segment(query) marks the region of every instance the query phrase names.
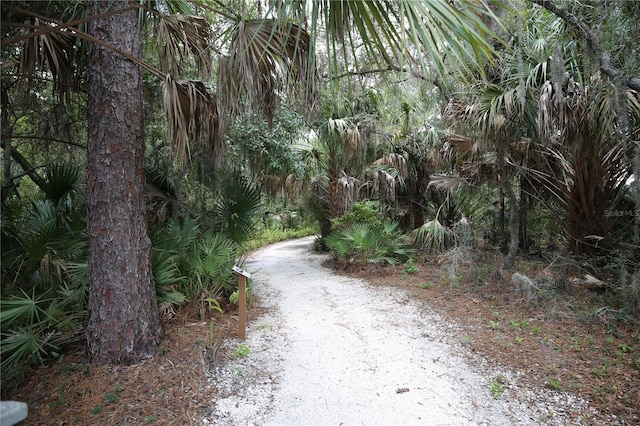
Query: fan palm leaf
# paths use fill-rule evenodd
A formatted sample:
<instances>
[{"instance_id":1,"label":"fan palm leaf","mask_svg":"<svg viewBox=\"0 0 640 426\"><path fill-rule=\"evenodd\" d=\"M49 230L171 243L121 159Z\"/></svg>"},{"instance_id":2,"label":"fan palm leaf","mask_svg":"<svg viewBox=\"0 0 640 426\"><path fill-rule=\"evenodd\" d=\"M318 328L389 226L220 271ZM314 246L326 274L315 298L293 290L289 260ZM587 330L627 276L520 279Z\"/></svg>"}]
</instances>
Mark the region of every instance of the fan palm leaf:
<instances>
[{"instance_id":1,"label":"fan palm leaf","mask_svg":"<svg viewBox=\"0 0 640 426\"><path fill-rule=\"evenodd\" d=\"M49 356L52 351L57 351L60 349L51 343L51 338L53 333L46 334L41 330L34 326L15 328L14 329L2 334L3 337L0 344L0 352L3 367L15 365L21 361L26 360L33 362L40 362Z\"/></svg>"},{"instance_id":2,"label":"fan palm leaf","mask_svg":"<svg viewBox=\"0 0 640 426\"><path fill-rule=\"evenodd\" d=\"M221 182L219 198L215 208L217 227L224 232L234 242L240 244L246 241L252 237L256 229L256 225L254 219L262 207L262 202L259 190L255 184L241 174L240 170L235 170L226 178Z\"/></svg>"},{"instance_id":3,"label":"fan palm leaf","mask_svg":"<svg viewBox=\"0 0 640 426\"><path fill-rule=\"evenodd\" d=\"M238 22L233 32L228 54L219 58L218 85L221 107L225 114L222 120L222 128L226 129L231 121L241 110L243 103L250 110L259 110L264 114L271 128L277 104L277 93L285 90L291 95L302 92L298 88L303 88L306 109L312 109L315 102L316 74L314 64L311 58L311 40L309 34L300 27L285 21L271 20L246 20Z\"/></svg>"},{"instance_id":4,"label":"fan palm leaf","mask_svg":"<svg viewBox=\"0 0 640 426\"><path fill-rule=\"evenodd\" d=\"M75 57L74 36L67 32L59 32L39 33L39 28L53 24L36 17L30 17L30 24L22 24L27 32L37 34L26 38L24 46L21 51L20 62L21 73L26 77L27 85L31 85L35 77L49 71L52 77L54 92L59 93L68 101L74 78L74 63Z\"/></svg>"},{"instance_id":5,"label":"fan palm leaf","mask_svg":"<svg viewBox=\"0 0 640 426\"><path fill-rule=\"evenodd\" d=\"M204 84L199 81L176 79L167 74L162 84L164 109L168 132L173 143L176 155L184 164L191 158L191 152L190 141L197 140L203 140L208 142L213 153L214 161L221 162L223 152L219 130L219 120L217 106L215 97L209 93Z\"/></svg>"},{"instance_id":6,"label":"fan palm leaf","mask_svg":"<svg viewBox=\"0 0 640 426\"><path fill-rule=\"evenodd\" d=\"M159 14L156 27L156 35L154 39L157 45L161 70L176 76L181 75L187 60L192 57L198 70L203 77L207 77L211 75L213 63L211 56L211 45L213 37L211 24L203 17L180 14Z\"/></svg>"},{"instance_id":7,"label":"fan palm leaf","mask_svg":"<svg viewBox=\"0 0 640 426\"><path fill-rule=\"evenodd\" d=\"M65 196L74 194L80 187L80 169L75 165L67 163L65 164L52 164L47 166L46 177L46 184L44 190L47 197L55 206L62 207L61 202Z\"/></svg>"}]
</instances>

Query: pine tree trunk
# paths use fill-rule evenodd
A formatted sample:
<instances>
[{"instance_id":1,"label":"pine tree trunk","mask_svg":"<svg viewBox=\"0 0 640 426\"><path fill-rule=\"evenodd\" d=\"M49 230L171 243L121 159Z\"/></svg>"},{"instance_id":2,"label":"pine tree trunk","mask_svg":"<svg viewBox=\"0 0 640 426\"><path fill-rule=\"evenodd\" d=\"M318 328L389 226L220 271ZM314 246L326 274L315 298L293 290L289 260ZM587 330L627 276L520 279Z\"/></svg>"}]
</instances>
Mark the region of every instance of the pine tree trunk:
<instances>
[{"instance_id":1,"label":"pine tree trunk","mask_svg":"<svg viewBox=\"0 0 640 426\"><path fill-rule=\"evenodd\" d=\"M89 248L89 281L88 322L86 331L88 356L93 363L128 364L154 355L162 331L155 296L155 290L151 270L151 244L147 234L145 218L144 185L144 143L141 90L142 86L141 73L137 66L110 50L94 44L89 51L88 81L89 85L88 116L87 197ZM134 10L93 21L89 25L89 31L93 36L136 56L140 55L140 41L138 23L138 12ZM112 9L119 9L130 5L127 1L96 1L87 1L87 10L93 15Z\"/></svg>"}]
</instances>

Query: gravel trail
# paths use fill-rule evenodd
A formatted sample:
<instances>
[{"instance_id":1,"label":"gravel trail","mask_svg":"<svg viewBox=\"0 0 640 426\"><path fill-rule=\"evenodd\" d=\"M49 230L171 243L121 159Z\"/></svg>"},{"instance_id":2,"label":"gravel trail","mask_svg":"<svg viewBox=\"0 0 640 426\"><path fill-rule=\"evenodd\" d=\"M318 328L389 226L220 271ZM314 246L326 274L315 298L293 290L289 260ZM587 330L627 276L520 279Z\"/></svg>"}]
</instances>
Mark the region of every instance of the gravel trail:
<instances>
[{"instance_id":1,"label":"gravel trail","mask_svg":"<svg viewBox=\"0 0 640 426\"><path fill-rule=\"evenodd\" d=\"M268 309L264 315L249 322L246 341L234 340L226 341L220 350L229 355L244 344L250 349L246 357L229 356L211 374L210 384L218 389L220 398L212 403L211 411L201 423L205 425L502 425L572 424L571 413L585 408L583 402L552 394L527 391L516 386L517 379L509 372L500 372L505 381L505 391L496 399L489 391L497 373L489 369L478 371L481 360L470 365L465 360L465 346L456 335L455 325L445 323L436 313L413 302L402 292L389 288L374 288L359 280L338 276L320 265L326 256L310 252L313 238L306 238L271 245L253 254L244 267L252 273L256 302Z\"/></svg>"}]
</instances>

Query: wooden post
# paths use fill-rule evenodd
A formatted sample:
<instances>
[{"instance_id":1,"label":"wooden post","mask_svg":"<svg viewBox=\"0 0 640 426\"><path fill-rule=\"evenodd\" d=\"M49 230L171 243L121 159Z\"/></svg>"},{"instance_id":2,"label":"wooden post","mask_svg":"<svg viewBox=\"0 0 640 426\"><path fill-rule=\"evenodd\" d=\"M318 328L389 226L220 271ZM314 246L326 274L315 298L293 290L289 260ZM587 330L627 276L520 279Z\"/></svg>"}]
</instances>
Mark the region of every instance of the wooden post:
<instances>
[{"instance_id":1,"label":"wooden post","mask_svg":"<svg viewBox=\"0 0 640 426\"><path fill-rule=\"evenodd\" d=\"M238 299L239 307L239 321L238 332L240 339L245 340L246 336L246 277L240 273L238 277L239 289Z\"/></svg>"},{"instance_id":2,"label":"wooden post","mask_svg":"<svg viewBox=\"0 0 640 426\"><path fill-rule=\"evenodd\" d=\"M238 277L238 298L239 310L238 308L239 318L238 334L241 340L245 340L246 336L246 291L246 279L251 278L251 274L243 270L237 266L233 266L233 271L239 274Z\"/></svg>"}]
</instances>

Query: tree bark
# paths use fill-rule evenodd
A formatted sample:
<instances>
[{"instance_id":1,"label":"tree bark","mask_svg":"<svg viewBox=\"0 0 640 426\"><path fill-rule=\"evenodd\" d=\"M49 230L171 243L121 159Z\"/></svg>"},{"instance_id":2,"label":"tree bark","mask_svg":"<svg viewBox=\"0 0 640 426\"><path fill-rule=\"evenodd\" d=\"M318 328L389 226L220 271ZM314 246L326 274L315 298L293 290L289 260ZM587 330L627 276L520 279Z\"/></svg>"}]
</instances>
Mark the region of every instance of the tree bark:
<instances>
[{"instance_id":1,"label":"tree bark","mask_svg":"<svg viewBox=\"0 0 640 426\"><path fill-rule=\"evenodd\" d=\"M162 333L151 270L151 244L147 234L144 197L144 144L141 95L142 89L141 73L136 65L109 49L93 44L89 50L88 83L89 90L88 109L87 198L89 249L89 290L87 336L87 351L90 361L97 363L128 364L153 356ZM107 16L89 23L89 32L95 37L136 57L140 57L140 40L137 11L131 10L115 16ZM90 0L87 4L88 13L95 15L113 8L125 8L130 4L125 0L104 1Z\"/></svg>"}]
</instances>

